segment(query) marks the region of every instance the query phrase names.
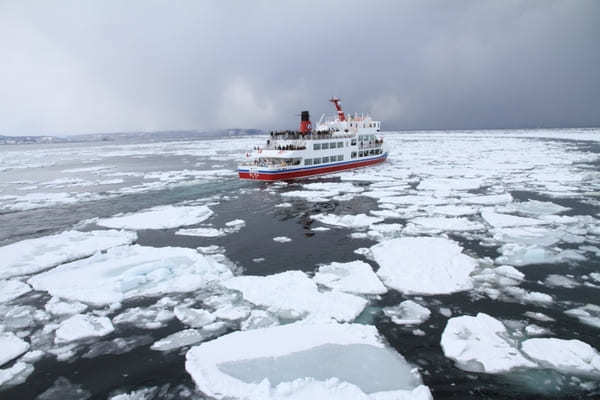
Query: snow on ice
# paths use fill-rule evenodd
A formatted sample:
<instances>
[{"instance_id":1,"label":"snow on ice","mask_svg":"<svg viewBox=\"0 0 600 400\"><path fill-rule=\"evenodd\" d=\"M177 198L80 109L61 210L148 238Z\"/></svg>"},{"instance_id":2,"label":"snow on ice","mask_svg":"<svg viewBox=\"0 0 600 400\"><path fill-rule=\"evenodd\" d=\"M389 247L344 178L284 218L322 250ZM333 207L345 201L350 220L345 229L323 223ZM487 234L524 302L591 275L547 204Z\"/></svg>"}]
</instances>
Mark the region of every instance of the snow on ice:
<instances>
[{"instance_id":1,"label":"snow on ice","mask_svg":"<svg viewBox=\"0 0 600 400\"><path fill-rule=\"evenodd\" d=\"M534 338L526 340L522 343L522 349L525 354L539 363L541 367L555 369L563 373L579 375L592 375L600 378L600 355L597 350L586 343L576 339L568 340L553 338Z\"/></svg>"},{"instance_id":2,"label":"snow on ice","mask_svg":"<svg viewBox=\"0 0 600 400\"><path fill-rule=\"evenodd\" d=\"M112 230L103 230L86 232L72 231L66 231L56 235L49 236L26 240L0 247L0 259L4 260L0 270L0 278L7 278L22 275L31 274L48 269L60 264L90 256L95 253L114 247L131 243L137 239L136 233L132 232Z\"/></svg>"},{"instance_id":3,"label":"snow on ice","mask_svg":"<svg viewBox=\"0 0 600 400\"><path fill-rule=\"evenodd\" d=\"M26 342L18 337L12 332L5 333L0 333L0 366L17 357L24 353L29 349L30 345Z\"/></svg>"},{"instance_id":4,"label":"snow on ice","mask_svg":"<svg viewBox=\"0 0 600 400\"><path fill-rule=\"evenodd\" d=\"M314 279L316 283L337 290L349 293L360 294L382 294L388 291L373 271L370 265L362 261L353 261L346 263L339 263L335 262L330 264L321 266L316 273Z\"/></svg>"},{"instance_id":5,"label":"snow on ice","mask_svg":"<svg viewBox=\"0 0 600 400\"><path fill-rule=\"evenodd\" d=\"M380 266L377 274L382 280L385 285L404 293L425 294L443 294L471 289L473 285L470 275L477 265L476 260L462 253L462 249L456 242L443 238L419 237L408 237L385 241L371 247L371 251L375 260Z\"/></svg>"},{"instance_id":6,"label":"snow on ice","mask_svg":"<svg viewBox=\"0 0 600 400\"><path fill-rule=\"evenodd\" d=\"M224 287L242 292L244 299L258 306L265 307L271 312L283 319L295 319L306 318L310 320L327 321L333 319L340 322L353 321L366 306L367 300L353 295L335 291L319 292L316 283L301 271L288 271L277 274L263 277L255 276L239 276L223 282Z\"/></svg>"},{"instance_id":7,"label":"snow on ice","mask_svg":"<svg viewBox=\"0 0 600 400\"><path fill-rule=\"evenodd\" d=\"M190 349L186 357L186 369L191 375L200 391L215 398L274 399L312 399L317 398L340 399L374 399L392 398L422 400L432 400L430 390L422 384L418 372L410 366L402 356L383 344L374 326L329 323L312 325L295 323L286 325L232 333Z\"/></svg>"},{"instance_id":8,"label":"snow on ice","mask_svg":"<svg viewBox=\"0 0 600 400\"><path fill-rule=\"evenodd\" d=\"M54 269L30 278L28 282L37 290L43 290L61 298L99 305L121 302L126 299L142 296L154 296L171 292L186 292L198 289L210 282L231 277L232 273L228 267L216 261L210 256L205 256L192 249L171 247L158 248L133 245L113 248L104 253L95 255L89 258L62 265Z\"/></svg>"},{"instance_id":9,"label":"snow on ice","mask_svg":"<svg viewBox=\"0 0 600 400\"><path fill-rule=\"evenodd\" d=\"M22 295L31 291L31 287L25 283L17 280L0 280L0 303L10 301L21 296Z\"/></svg>"},{"instance_id":10,"label":"snow on ice","mask_svg":"<svg viewBox=\"0 0 600 400\"><path fill-rule=\"evenodd\" d=\"M352 215L319 214L311 216L316 220L325 224L330 225L338 226L348 228L364 228L376 223L382 222L385 218L368 216L364 214Z\"/></svg>"},{"instance_id":11,"label":"snow on ice","mask_svg":"<svg viewBox=\"0 0 600 400\"><path fill-rule=\"evenodd\" d=\"M119 215L108 218L99 219L96 223L101 226L112 228L120 228L136 230L149 229L169 229L198 224L209 218L214 213L206 206L178 206L166 205L139 211L135 213Z\"/></svg>"},{"instance_id":12,"label":"snow on ice","mask_svg":"<svg viewBox=\"0 0 600 400\"><path fill-rule=\"evenodd\" d=\"M400 325L417 325L427 320L431 314L430 310L411 300L405 300L397 306L387 307L383 308L384 314L390 318L393 323Z\"/></svg>"},{"instance_id":13,"label":"snow on ice","mask_svg":"<svg viewBox=\"0 0 600 400\"><path fill-rule=\"evenodd\" d=\"M106 317L98 317L87 314L76 314L61 323L55 333L55 343L59 344L91 337L99 337L104 336L114 331L114 328L110 320Z\"/></svg>"}]
</instances>

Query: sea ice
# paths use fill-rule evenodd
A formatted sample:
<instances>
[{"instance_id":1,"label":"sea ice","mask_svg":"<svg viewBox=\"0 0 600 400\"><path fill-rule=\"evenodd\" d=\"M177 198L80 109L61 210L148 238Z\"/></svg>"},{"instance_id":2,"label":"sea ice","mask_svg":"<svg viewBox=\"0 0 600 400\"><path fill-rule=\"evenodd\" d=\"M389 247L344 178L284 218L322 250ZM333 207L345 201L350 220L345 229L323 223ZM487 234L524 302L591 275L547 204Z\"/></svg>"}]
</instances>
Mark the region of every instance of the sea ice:
<instances>
[{"instance_id":1,"label":"sea ice","mask_svg":"<svg viewBox=\"0 0 600 400\"><path fill-rule=\"evenodd\" d=\"M284 236L278 236L273 238L273 241L281 243L285 243L290 242L293 240L288 237Z\"/></svg>"},{"instance_id":2,"label":"sea ice","mask_svg":"<svg viewBox=\"0 0 600 400\"><path fill-rule=\"evenodd\" d=\"M152 350L163 351L168 351L182 347L199 343L215 336L213 332L195 329L186 329L170 335L155 342L151 347Z\"/></svg>"},{"instance_id":3,"label":"sea ice","mask_svg":"<svg viewBox=\"0 0 600 400\"><path fill-rule=\"evenodd\" d=\"M258 306L266 307L271 312L284 319L291 319L308 318L312 320L327 321L333 319L342 322L354 320L366 306L366 300L356 296L335 291L321 293L314 282L304 273L300 271L289 271L264 277L254 276L239 276L223 282L223 286L231 289L240 291L246 300Z\"/></svg>"},{"instance_id":4,"label":"sea ice","mask_svg":"<svg viewBox=\"0 0 600 400\"><path fill-rule=\"evenodd\" d=\"M565 311L565 314L578 319L583 323L593 327L600 328L600 306L593 304L588 304L581 307L575 308Z\"/></svg>"},{"instance_id":5,"label":"sea ice","mask_svg":"<svg viewBox=\"0 0 600 400\"><path fill-rule=\"evenodd\" d=\"M522 350L525 354L539 363L542 367L555 369L567 374L600 376L600 355L597 350L586 343L576 339L568 340L553 338L535 338L526 340L522 344Z\"/></svg>"},{"instance_id":6,"label":"sea ice","mask_svg":"<svg viewBox=\"0 0 600 400\"><path fill-rule=\"evenodd\" d=\"M497 211L509 213L515 212L526 215L537 216L551 214L556 214L570 210L570 209L551 202L546 202L533 200L529 200L524 202L515 202L498 208Z\"/></svg>"},{"instance_id":7,"label":"sea ice","mask_svg":"<svg viewBox=\"0 0 600 400\"><path fill-rule=\"evenodd\" d=\"M86 338L104 336L114 331L114 328L110 320L106 317L98 317L91 315L77 314L62 322L55 332L55 343L60 344Z\"/></svg>"},{"instance_id":8,"label":"sea ice","mask_svg":"<svg viewBox=\"0 0 600 400\"><path fill-rule=\"evenodd\" d=\"M199 390L209 396L217 398L272 399L312 399L317 398L340 399L401 399L428 400L432 399L429 389L422 385L418 374L399 353L383 345L374 326L330 323L313 325L296 323L280 326L232 333L193 348L186 355L186 369L192 376Z\"/></svg>"},{"instance_id":9,"label":"sea ice","mask_svg":"<svg viewBox=\"0 0 600 400\"><path fill-rule=\"evenodd\" d=\"M382 294L388 291L373 271L370 265L362 261L353 261L346 263L339 263L335 262L327 265L321 266L316 273L314 279L319 284L340 291L357 294Z\"/></svg>"},{"instance_id":10,"label":"sea ice","mask_svg":"<svg viewBox=\"0 0 600 400\"><path fill-rule=\"evenodd\" d=\"M21 275L31 274L48 269L60 264L87 257L97 252L114 247L131 243L137 239L137 235L133 232L109 230L87 232L67 231L55 235L26 240L0 247L0 258L3 262L0 268L0 279Z\"/></svg>"},{"instance_id":11,"label":"sea ice","mask_svg":"<svg viewBox=\"0 0 600 400\"><path fill-rule=\"evenodd\" d=\"M36 289L48 291L53 296L100 305L121 302L126 299L143 296L154 296L171 292L186 292L195 290L205 286L208 282L232 277L232 273L228 267L191 249L171 247L156 248L134 245L113 248L104 253L95 255L89 258L62 265L50 271L31 277L28 282Z\"/></svg>"},{"instance_id":12,"label":"sea ice","mask_svg":"<svg viewBox=\"0 0 600 400\"><path fill-rule=\"evenodd\" d=\"M17 280L0 280L0 303L10 301L22 295L31 291L31 287L25 283Z\"/></svg>"},{"instance_id":13,"label":"sea ice","mask_svg":"<svg viewBox=\"0 0 600 400\"><path fill-rule=\"evenodd\" d=\"M97 225L113 228L122 228L135 230L150 229L167 229L198 224L209 218L214 213L206 206L178 206L166 205L143 210L131 214L119 215L108 218L98 219Z\"/></svg>"},{"instance_id":14,"label":"sea ice","mask_svg":"<svg viewBox=\"0 0 600 400\"><path fill-rule=\"evenodd\" d=\"M405 300L397 306L387 307L383 308L384 314L390 318L393 323L400 325L417 325L422 323L428 319L431 314L430 310L411 300Z\"/></svg>"},{"instance_id":15,"label":"sea ice","mask_svg":"<svg viewBox=\"0 0 600 400\"><path fill-rule=\"evenodd\" d=\"M507 214L503 214L497 213L489 210L485 210L481 212L483 218L487 223L496 228L516 227L523 226L530 226L541 225L545 223L544 221L537 219L525 217L521 217Z\"/></svg>"},{"instance_id":16,"label":"sea ice","mask_svg":"<svg viewBox=\"0 0 600 400\"><path fill-rule=\"evenodd\" d=\"M196 309L183 306L178 306L174 308L174 313L177 318L184 324L189 326L193 328L199 328L212 323L216 321L216 317L211 313L205 310L201 309Z\"/></svg>"},{"instance_id":17,"label":"sea ice","mask_svg":"<svg viewBox=\"0 0 600 400\"><path fill-rule=\"evenodd\" d=\"M214 228L208 227L201 227L197 228L180 229L175 232L176 235L190 236L207 237L218 237L223 236L227 233L221 229Z\"/></svg>"},{"instance_id":18,"label":"sea ice","mask_svg":"<svg viewBox=\"0 0 600 400\"><path fill-rule=\"evenodd\" d=\"M414 231L436 232L451 231L465 232L472 231L481 231L486 229L481 223L473 221L463 217L453 217L449 218L445 217L418 217L409 221L419 226Z\"/></svg>"},{"instance_id":19,"label":"sea ice","mask_svg":"<svg viewBox=\"0 0 600 400\"><path fill-rule=\"evenodd\" d=\"M513 199L511 195L507 193L504 194L494 195L467 196L462 199L466 204L487 205L492 205L510 203Z\"/></svg>"},{"instance_id":20,"label":"sea ice","mask_svg":"<svg viewBox=\"0 0 600 400\"><path fill-rule=\"evenodd\" d=\"M15 358L24 353L29 349L30 345L26 342L18 337L12 332L5 333L0 333L0 366Z\"/></svg>"},{"instance_id":21,"label":"sea ice","mask_svg":"<svg viewBox=\"0 0 600 400\"><path fill-rule=\"evenodd\" d=\"M52 314L57 315L65 315L78 314L83 312L87 309L87 305L79 302L68 302L62 301L56 297L52 297L45 305L45 309Z\"/></svg>"},{"instance_id":22,"label":"sea ice","mask_svg":"<svg viewBox=\"0 0 600 400\"><path fill-rule=\"evenodd\" d=\"M533 367L537 365L525 358L512 342L504 325L499 321L484 313L478 313L477 316L462 316L449 319L441 338L441 346L446 357L453 359L456 363L458 368L472 372L495 373L503 373L519 367Z\"/></svg>"},{"instance_id":23,"label":"sea ice","mask_svg":"<svg viewBox=\"0 0 600 400\"><path fill-rule=\"evenodd\" d=\"M573 279L569 278L570 277L554 274L550 274L545 278L544 283L546 286L553 287L576 288L575 287L579 286L579 283Z\"/></svg>"},{"instance_id":24,"label":"sea ice","mask_svg":"<svg viewBox=\"0 0 600 400\"><path fill-rule=\"evenodd\" d=\"M499 247L499 251L502 255L496 258L496 263L503 264L508 264L518 266L524 266L534 264L548 264L568 262L579 261L585 261L585 257L575 250L570 249L566 250L554 249L546 248L534 245L528 246L524 246L513 243L508 243Z\"/></svg>"},{"instance_id":25,"label":"sea ice","mask_svg":"<svg viewBox=\"0 0 600 400\"><path fill-rule=\"evenodd\" d=\"M415 237L388 240L371 247L371 251L375 260L381 267L376 273L383 281L386 286L405 293L442 294L471 289L473 285L470 275L477 265L476 260L462 253L462 249L456 242L443 238Z\"/></svg>"},{"instance_id":26,"label":"sea ice","mask_svg":"<svg viewBox=\"0 0 600 400\"><path fill-rule=\"evenodd\" d=\"M363 214L353 215L346 215L324 214L318 214L311 217L316 220L325 224L330 225L339 226L347 228L363 228L376 223L381 222L385 219L384 218L378 217L374 217Z\"/></svg>"},{"instance_id":27,"label":"sea ice","mask_svg":"<svg viewBox=\"0 0 600 400\"><path fill-rule=\"evenodd\" d=\"M241 323L241 330L248 330L253 329L266 328L272 326L279 325L278 321L272 314L265 311L256 309L257 310L252 310L248 318Z\"/></svg>"},{"instance_id":28,"label":"sea ice","mask_svg":"<svg viewBox=\"0 0 600 400\"><path fill-rule=\"evenodd\" d=\"M35 369L30 364L22 362L16 362L11 368L0 369L0 388L5 388L18 385L26 381L26 380L33 371Z\"/></svg>"}]
</instances>

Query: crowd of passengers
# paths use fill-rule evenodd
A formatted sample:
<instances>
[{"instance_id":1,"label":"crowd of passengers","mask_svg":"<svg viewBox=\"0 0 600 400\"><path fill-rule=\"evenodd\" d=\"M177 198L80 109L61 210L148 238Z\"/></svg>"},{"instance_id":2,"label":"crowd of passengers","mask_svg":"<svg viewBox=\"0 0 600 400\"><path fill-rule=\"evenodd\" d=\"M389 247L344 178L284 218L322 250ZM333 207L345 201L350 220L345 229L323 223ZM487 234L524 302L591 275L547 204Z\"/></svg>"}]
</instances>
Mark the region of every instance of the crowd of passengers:
<instances>
[{"instance_id":1,"label":"crowd of passengers","mask_svg":"<svg viewBox=\"0 0 600 400\"><path fill-rule=\"evenodd\" d=\"M287 162L283 160L281 162L277 162L254 159L254 165L264 167L276 166L280 166L282 167L300 165L300 160L295 160L288 162Z\"/></svg>"}]
</instances>

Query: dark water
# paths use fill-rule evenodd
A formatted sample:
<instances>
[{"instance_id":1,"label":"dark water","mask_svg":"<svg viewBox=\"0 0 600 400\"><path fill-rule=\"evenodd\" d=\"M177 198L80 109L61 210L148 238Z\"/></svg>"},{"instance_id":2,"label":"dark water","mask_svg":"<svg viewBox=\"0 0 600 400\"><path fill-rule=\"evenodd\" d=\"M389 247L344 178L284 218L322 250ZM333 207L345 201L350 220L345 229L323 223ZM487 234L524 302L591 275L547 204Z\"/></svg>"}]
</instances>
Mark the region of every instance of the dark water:
<instances>
[{"instance_id":1,"label":"dark water","mask_svg":"<svg viewBox=\"0 0 600 400\"><path fill-rule=\"evenodd\" d=\"M363 260L377 269L377 263L354 253L355 249L376 244L374 240L350 238L351 230L339 228L315 232L310 228L316 226L311 216L319 213L356 214L378 208L375 200L360 196L348 201L331 201L316 203L279 197L279 193L300 188L297 184L282 188L268 184L238 181L233 177L129 195L23 211L0 213L0 245L34 237L40 237L71 228L83 220L134 211L158 205L170 204L216 196L220 198L219 204L209 206L215 213L210 222L216 227L236 218L245 219L246 225L242 230L222 237L210 238L174 235L175 229L138 231L138 244L157 247L170 246L193 248L212 245L224 247L226 256L245 274L262 276L289 270L314 272L319 264ZM430 388L435 399L466 399L600 398L599 385L583 390L558 373L548 370L497 375L464 372L457 368L452 361L444 356L440 346L440 338L448 318L436 311L440 307L449 308L454 316L485 312L501 320L524 320L526 311L540 312L554 318L555 322L529 321L551 330L553 337L580 339L598 349L600 345L599 331L564 314L565 304L598 303L599 289L581 286L572 289L546 287L543 282L548 273L579 276L600 270L600 258L591 255L583 262L527 266L519 269L527 276L519 286L529 291L540 291L554 296L554 306L546 307L491 299L468 292L421 297L432 311L431 318L418 327L425 333L421 337L412 332L415 327L397 326L380 312L381 307L393 305L410 298L393 290L374 301L360 319L371 320L383 337L411 363L419 367L424 383ZM169 352L152 351L149 346L156 340L186 328L178 319L171 319L164 327L151 330L115 324L116 332L78 348L77 354L62 362L48 354L34 364L35 370L24 383L0 392L0 399L54 399L77 398L104 399L113 394L151 387L147 398L205 398L195 390L193 382L184 366L187 347ZM561 215L594 215L600 212L598 205L580 198L558 198L534 191L515 190L510 192L517 201L533 200L550 201L572 209ZM470 239L462 235L450 235L470 254L479 258L499 256L497 247L482 246L477 239ZM151 165L161 162L169 164L166 170L182 166L170 158L116 159L110 160L122 170L138 169L140 161ZM33 292L15 300L12 304L27 304L41 308L50 297L46 294ZM131 307L146 307L157 299L138 299L125 302L121 310L108 315L112 317ZM573 142L576 151L600 154L600 145L587 142ZM117 338L131 338L132 346L125 351L112 349L110 342ZM293 240L289 243L277 243L271 239L276 236L287 236ZM593 162L584 165L591 171L598 170L600 164ZM324 178L310 182L338 182L339 178ZM286 209L274 206L288 200L293 206ZM223 161L224 168L234 168L234 161ZM183 299L195 294L172 296ZM556 382L564 383L556 391ZM405 222L399 219L385 222ZM252 261L264 257L262 262Z\"/></svg>"}]
</instances>

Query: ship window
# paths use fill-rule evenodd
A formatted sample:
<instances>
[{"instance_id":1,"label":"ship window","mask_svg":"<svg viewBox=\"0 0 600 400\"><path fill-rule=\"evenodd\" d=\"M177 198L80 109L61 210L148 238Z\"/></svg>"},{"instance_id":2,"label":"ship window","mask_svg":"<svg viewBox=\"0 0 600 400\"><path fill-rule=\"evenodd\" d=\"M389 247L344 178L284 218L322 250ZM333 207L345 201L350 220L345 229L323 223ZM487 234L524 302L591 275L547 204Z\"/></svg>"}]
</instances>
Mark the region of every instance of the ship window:
<instances>
[{"instance_id":1,"label":"ship window","mask_svg":"<svg viewBox=\"0 0 600 400\"><path fill-rule=\"evenodd\" d=\"M339 161L343 161L344 158L343 155L338 155L337 160Z\"/></svg>"},{"instance_id":2,"label":"ship window","mask_svg":"<svg viewBox=\"0 0 600 400\"><path fill-rule=\"evenodd\" d=\"M355 146L357 142L356 143L356 139L354 139L351 141L351 145L354 146Z\"/></svg>"},{"instance_id":3,"label":"ship window","mask_svg":"<svg viewBox=\"0 0 600 400\"><path fill-rule=\"evenodd\" d=\"M338 148L342 148L344 144L343 142L338 142L337 145Z\"/></svg>"},{"instance_id":4,"label":"ship window","mask_svg":"<svg viewBox=\"0 0 600 400\"><path fill-rule=\"evenodd\" d=\"M322 143L322 149L324 150L329 148L329 143Z\"/></svg>"},{"instance_id":5,"label":"ship window","mask_svg":"<svg viewBox=\"0 0 600 400\"><path fill-rule=\"evenodd\" d=\"M320 150L321 146L319 143L315 143L314 145L313 143L313 150Z\"/></svg>"},{"instance_id":6,"label":"ship window","mask_svg":"<svg viewBox=\"0 0 600 400\"><path fill-rule=\"evenodd\" d=\"M314 160L311 159L305 159L304 162L305 165L312 165L312 161Z\"/></svg>"},{"instance_id":7,"label":"ship window","mask_svg":"<svg viewBox=\"0 0 600 400\"><path fill-rule=\"evenodd\" d=\"M359 157L363 157L364 155L363 151L360 151L359 153Z\"/></svg>"},{"instance_id":8,"label":"ship window","mask_svg":"<svg viewBox=\"0 0 600 400\"><path fill-rule=\"evenodd\" d=\"M357 157L357 153L356 152L352 152L351 154L351 158L356 158Z\"/></svg>"},{"instance_id":9,"label":"ship window","mask_svg":"<svg viewBox=\"0 0 600 400\"><path fill-rule=\"evenodd\" d=\"M329 157L323 157L322 159L322 163L328 163L329 161Z\"/></svg>"},{"instance_id":10,"label":"ship window","mask_svg":"<svg viewBox=\"0 0 600 400\"><path fill-rule=\"evenodd\" d=\"M313 164L319 164L321 163L321 159L320 158L316 158L314 159L313 160Z\"/></svg>"}]
</instances>

